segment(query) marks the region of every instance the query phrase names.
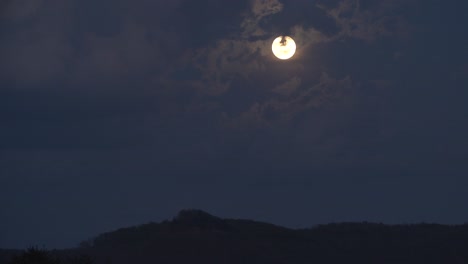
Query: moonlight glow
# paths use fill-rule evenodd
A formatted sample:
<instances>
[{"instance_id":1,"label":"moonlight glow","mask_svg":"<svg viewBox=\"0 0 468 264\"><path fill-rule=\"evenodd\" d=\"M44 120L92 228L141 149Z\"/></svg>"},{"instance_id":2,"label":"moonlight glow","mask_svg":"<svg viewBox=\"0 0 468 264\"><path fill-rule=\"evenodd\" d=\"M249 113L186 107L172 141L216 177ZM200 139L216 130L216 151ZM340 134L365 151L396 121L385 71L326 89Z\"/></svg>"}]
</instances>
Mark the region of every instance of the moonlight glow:
<instances>
[{"instance_id":1,"label":"moonlight glow","mask_svg":"<svg viewBox=\"0 0 468 264\"><path fill-rule=\"evenodd\" d=\"M272 46L272 50L274 55L278 58L284 60L290 59L295 53L296 49L296 45L294 41L291 37L287 36L279 36L273 41Z\"/></svg>"}]
</instances>

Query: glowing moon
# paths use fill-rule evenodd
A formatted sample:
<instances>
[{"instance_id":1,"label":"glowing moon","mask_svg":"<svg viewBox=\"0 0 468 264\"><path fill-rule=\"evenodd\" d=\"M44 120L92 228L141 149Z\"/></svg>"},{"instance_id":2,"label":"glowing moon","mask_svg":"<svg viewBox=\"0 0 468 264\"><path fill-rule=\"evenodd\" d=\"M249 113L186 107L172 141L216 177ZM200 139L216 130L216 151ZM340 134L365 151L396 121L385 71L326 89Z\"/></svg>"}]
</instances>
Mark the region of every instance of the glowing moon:
<instances>
[{"instance_id":1,"label":"glowing moon","mask_svg":"<svg viewBox=\"0 0 468 264\"><path fill-rule=\"evenodd\" d=\"M274 55L278 58L282 60L286 60L291 58L295 53L296 49L296 45L294 41L291 37L287 36L279 36L273 41L272 46L272 50Z\"/></svg>"}]
</instances>

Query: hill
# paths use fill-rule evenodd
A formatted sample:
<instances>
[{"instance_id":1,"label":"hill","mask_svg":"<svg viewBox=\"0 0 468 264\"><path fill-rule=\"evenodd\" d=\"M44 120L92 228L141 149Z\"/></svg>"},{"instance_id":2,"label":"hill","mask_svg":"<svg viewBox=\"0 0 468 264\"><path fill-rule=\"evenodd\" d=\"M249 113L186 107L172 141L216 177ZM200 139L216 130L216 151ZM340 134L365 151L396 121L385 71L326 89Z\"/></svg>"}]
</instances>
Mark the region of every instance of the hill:
<instances>
[{"instance_id":1,"label":"hill","mask_svg":"<svg viewBox=\"0 0 468 264\"><path fill-rule=\"evenodd\" d=\"M76 249L56 251L57 255L63 258L85 255L90 256L94 263L113 263L117 264L136 263L264 263L400 263L426 263L468 263L468 225L450 226L431 224L403 225L389 225L370 223L344 223L323 225L308 229L290 229L265 223L248 220L223 219L198 210L183 210L173 220L125 228L103 234L83 243Z\"/></svg>"}]
</instances>

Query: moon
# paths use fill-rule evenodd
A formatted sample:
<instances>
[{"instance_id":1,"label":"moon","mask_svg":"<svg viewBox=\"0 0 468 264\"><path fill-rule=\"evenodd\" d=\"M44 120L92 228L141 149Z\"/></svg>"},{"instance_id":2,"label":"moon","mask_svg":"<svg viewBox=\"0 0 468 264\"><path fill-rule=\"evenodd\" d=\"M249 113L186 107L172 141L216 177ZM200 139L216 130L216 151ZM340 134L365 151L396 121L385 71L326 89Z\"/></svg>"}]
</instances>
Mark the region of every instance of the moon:
<instances>
[{"instance_id":1,"label":"moon","mask_svg":"<svg viewBox=\"0 0 468 264\"><path fill-rule=\"evenodd\" d=\"M295 53L296 49L296 45L294 41L291 37L287 36L279 36L273 41L272 46L272 50L274 55L278 58L282 60L286 60L291 58Z\"/></svg>"}]
</instances>

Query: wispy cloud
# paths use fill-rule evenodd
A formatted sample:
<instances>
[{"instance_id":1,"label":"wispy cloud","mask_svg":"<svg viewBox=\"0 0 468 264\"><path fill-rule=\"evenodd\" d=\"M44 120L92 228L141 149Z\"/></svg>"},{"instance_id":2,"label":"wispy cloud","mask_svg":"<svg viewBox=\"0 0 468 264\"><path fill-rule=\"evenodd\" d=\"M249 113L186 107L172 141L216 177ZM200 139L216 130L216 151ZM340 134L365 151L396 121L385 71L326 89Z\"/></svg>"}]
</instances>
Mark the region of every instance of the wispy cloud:
<instances>
[{"instance_id":1,"label":"wispy cloud","mask_svg":"<svg viewBox=\"0 0 468 264\"><path fill-rule=\"evenodd\" d=\"M267 34L263 29L259 27L259 22L264 18L271 15L275 14L279 12L283 9L283 4L278 0L250 0L250 10L245 13L245 17L241 25L243 31L242 35L245 37L263 36Z\"/></svg>"},{"instance_id":2,"label":"wispy cloud","mask_svg":"<svg viewBox=\"0 0 468 264\"><path fill-rule=\"evenodd\" d=\"M375 40L379 37L401 35L407 35L410 29L408 23L404 20L402 16L394 13L396 9L414 3L414 1L395 1L389 0L379 1L364 8L360 0L343 0L333 7L328 7L322 4L316 5L323 9L329 16L333 18L340 29L340 31L336 38L349 37L359 39L370 42Z\"/></svg>"}]
</instances>

